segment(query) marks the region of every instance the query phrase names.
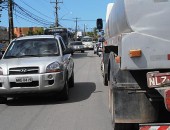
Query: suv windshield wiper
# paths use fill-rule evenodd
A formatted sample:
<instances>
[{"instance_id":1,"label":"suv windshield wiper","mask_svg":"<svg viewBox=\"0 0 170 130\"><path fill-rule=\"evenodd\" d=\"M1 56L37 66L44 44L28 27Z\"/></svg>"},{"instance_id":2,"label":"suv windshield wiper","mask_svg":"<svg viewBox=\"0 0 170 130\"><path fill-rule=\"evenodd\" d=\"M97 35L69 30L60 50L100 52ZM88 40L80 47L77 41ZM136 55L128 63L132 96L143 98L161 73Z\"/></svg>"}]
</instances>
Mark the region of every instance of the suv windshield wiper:
<instances>
[{"instance_id":1,"label":"suv windshield wiper","mask_svg":"<svg viewBox=\"0 0 170 130\"><path fill-rule=\"evenodd\" d=\"M37 56L37 57L41 57L48 56L59 56L59 54L40 54L38 55Z\"/></svg>"},{"instance_id":2,"label":"suv windshield wiper","mask_svg":"<svg viewBox=\"0 0 170 130\"><path fill-rule=\"evenodd\" d=\"M33 55L29 54L31 55L21 55L16 58L28 57L37 57L39 55Z\"/></svg>"}]
</instances>

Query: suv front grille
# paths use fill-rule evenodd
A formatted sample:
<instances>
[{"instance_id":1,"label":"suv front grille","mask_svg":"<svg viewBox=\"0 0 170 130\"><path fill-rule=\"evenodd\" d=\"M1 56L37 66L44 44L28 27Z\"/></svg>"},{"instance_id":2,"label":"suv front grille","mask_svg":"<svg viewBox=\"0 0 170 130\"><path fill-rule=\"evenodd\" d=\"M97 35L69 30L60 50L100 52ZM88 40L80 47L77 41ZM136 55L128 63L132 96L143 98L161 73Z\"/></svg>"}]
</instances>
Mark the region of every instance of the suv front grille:
<instances>
[{"instance_id":1,"label":"suv front grille","mask_svg":"<svg viewBox=\"0 0 170 130\"><path fill-rule=\"evenodd\" d=\"M10 82L10 86L11 88L16 87L24 87L22 88L27 87L35 87L39 86L39 82L38 81L34 81L30 83L22 83Z\"/></svg>"},{"instance_id":2,"label":"suv front grille","mask_svg":"<svg viewBox=\"0 0 170 130\"><path fill-rule=\"evenodd\" d=\"M35 74L39 73L39 67L18 67L16 68L10 68L9 71L9 75L13 75L24 74Z\"/></svg>"}]
</instances>

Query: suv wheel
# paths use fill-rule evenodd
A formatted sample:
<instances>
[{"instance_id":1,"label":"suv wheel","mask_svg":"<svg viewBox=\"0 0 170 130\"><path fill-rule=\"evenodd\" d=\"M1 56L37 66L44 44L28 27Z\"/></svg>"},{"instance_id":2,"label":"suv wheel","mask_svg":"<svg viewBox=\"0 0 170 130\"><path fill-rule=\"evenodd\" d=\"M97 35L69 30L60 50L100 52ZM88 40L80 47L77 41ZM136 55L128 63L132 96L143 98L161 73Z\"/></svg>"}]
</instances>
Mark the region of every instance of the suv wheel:
<instances>
[{"instance_id":1,"label":"suv wheel","mask_svg":"<svg viewBox=\"0 0 170 130\"><path fill-rule=\"evenodd\" d=\"M74 72L72 72L72 74L69 80L69 84L68 82L69 85L69 89L70 88L74 87Z\"/></svg>"},{"instance_id":2,"label":"suv wheel","mask_svg":"<svg viewBox=\"0 0 170 130\"><path fill-rule=\"evenodd\" d=\"M63 90L61 92L61 99L64 100L68 100L69 98L69 92L68 81L66 80Z\"/></svg>"}]
</instances>

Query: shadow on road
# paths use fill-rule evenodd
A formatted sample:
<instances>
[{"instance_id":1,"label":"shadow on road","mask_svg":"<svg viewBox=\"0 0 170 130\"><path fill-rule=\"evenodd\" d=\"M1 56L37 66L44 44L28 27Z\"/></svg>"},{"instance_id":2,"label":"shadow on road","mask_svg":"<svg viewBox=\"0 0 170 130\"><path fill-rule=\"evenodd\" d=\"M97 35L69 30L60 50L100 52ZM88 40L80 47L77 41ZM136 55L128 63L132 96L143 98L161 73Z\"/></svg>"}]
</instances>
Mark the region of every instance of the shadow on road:
<instances>
[{"instance_id":1,"label":"shadow on road","mask_svg":"<svg viewBox=\"0 0 170 130\"><path fill-rule=\"evenodd\" d=\"M76 52L71 56L75 59L77 59L87 57L88 52L80 53L82 52Z\"/></svg>"},{"instance_id":2,"label":"shadow on road","mask_svg":"<svg viewBox=\"0 0 170 130\"><path fill-rule=\"evenodd\" d=\"M56 96L58 95L50 94L46 95L42 95L22 97L16 99L12 99L8 100L7 105L10 106L19 106L36 105L45 105L60 104L71 103L75 102L79 102L85 100L89 98L94 91L95 93L96 87L95 83L89 82L79 82L74 84L76 85L72 88L70 88L70 95L69 100L65 101L61 101L59 97Z\"/></svg>"},{"instance_id":3,"label":"shadow on road","mask_svg":"<svg viewBox=\"0 0 170 130\"><path fill-rule=\"evenodd\" d=\"M75 83L75 87L70 90L70 100L67 101L70 102L77 102L82 101L88 99L91 95L96 89L96 87L95 83L89 82L77 82L79 83Z\"/></svg>"}]
</instances>

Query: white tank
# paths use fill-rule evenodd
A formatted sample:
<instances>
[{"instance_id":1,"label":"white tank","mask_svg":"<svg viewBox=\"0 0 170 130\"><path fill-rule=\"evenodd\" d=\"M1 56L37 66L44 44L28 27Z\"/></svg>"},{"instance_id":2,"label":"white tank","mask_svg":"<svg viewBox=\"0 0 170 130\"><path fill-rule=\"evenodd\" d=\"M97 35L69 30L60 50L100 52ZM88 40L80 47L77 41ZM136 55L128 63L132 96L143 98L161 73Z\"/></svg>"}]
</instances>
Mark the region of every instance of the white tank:
<instances>
[{"instance_id":1,"label":"white tank","mask_svg":"<svg viewBox=\"0 0 170 130\"><path fill-rule=\"evenodd\" d=\"M170 0L115 0L115 2L113 3L108 4L106 18L106 38L110 38L114 37L123 33L134 32L132 31L137 32L168 40L170 40Z\"/></svg>"}]
</instances>

